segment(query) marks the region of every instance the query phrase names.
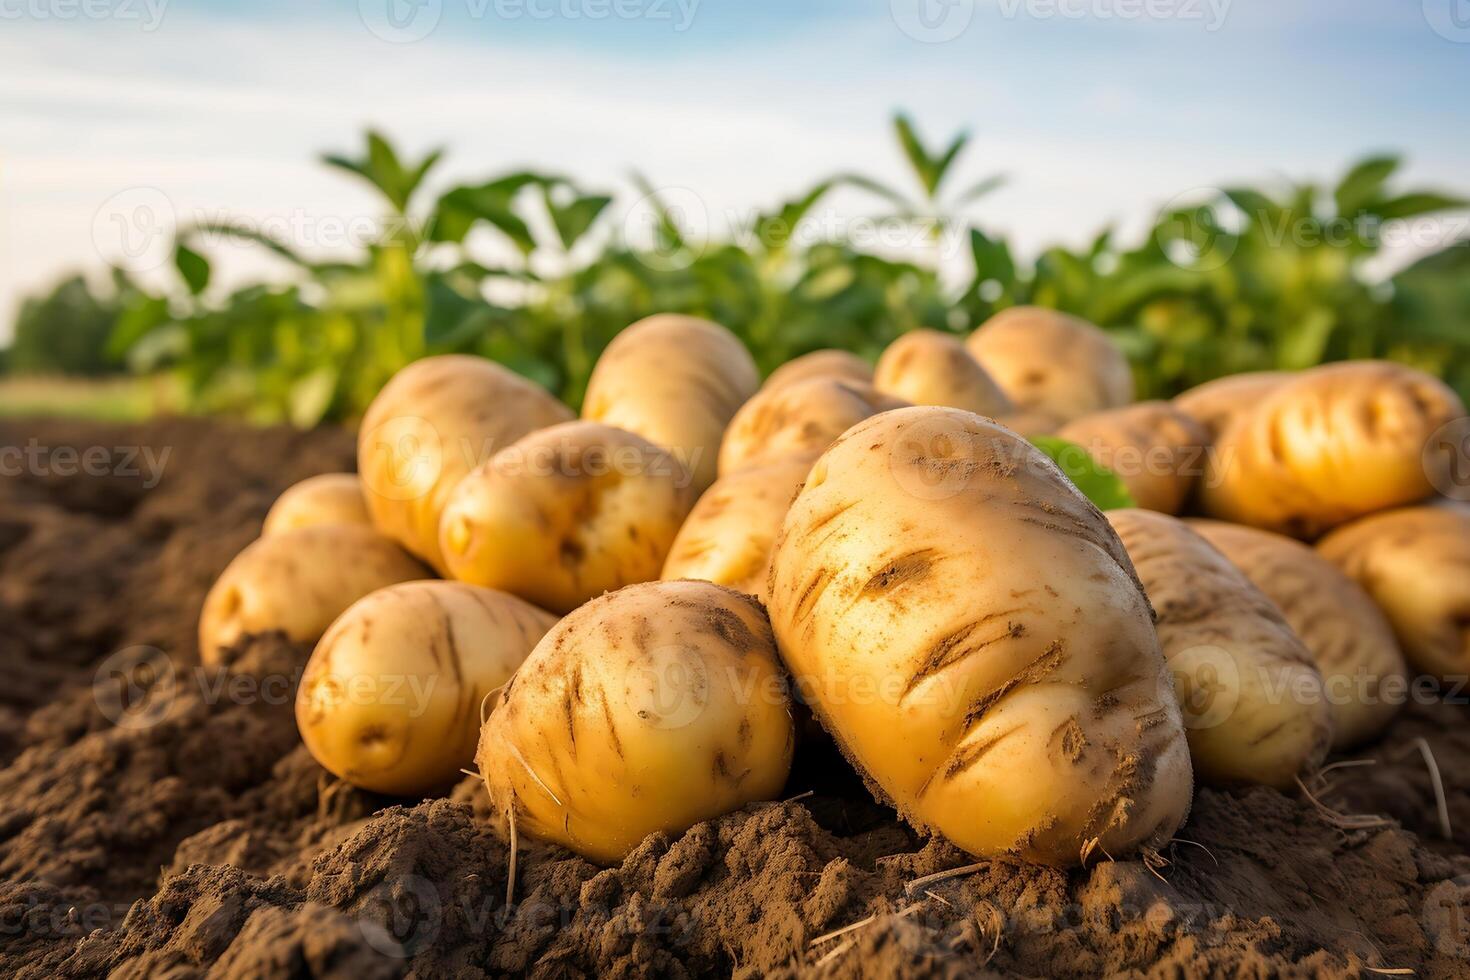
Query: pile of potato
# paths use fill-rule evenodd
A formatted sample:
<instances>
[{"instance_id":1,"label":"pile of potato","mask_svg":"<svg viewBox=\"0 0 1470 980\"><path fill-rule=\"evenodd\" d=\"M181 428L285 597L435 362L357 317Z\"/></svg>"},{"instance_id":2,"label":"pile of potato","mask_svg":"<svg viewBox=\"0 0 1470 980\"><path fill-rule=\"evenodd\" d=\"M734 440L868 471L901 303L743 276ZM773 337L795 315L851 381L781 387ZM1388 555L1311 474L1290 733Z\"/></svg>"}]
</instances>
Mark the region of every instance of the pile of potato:
<instances>
[{"instance_id":1,"label":"pile of potato","mask_svg":"<svg viewBox=\"0 0 1470 980\"><path fill-rule=\"evenodd\" d=\"M720 325L680 315L653 316L623 331L597 363L580 418L533 384L482 358L434 356L403 369L362 420L357 473L320 476L290 489L208 595L200 621L200 657L226 663L243 635L274 630L315 649L305 667L295 710L304 742L322 765L351 784L399 796L441 793L475 764L507 832L558 843L599 862L617 862L651 832L673 832L782 792L801 738L829 738L873 791L913 825L983 857L1012 854L1058 866L1165 845L1188 817L1195 784L1291 786L1335 751L1373 739L1405 701L1410 671L1445 679L1470 669L1470 508L1436 496L1464 448L1445 438L1466 408L1439 380L1402 365L1367 361L1219 380L1171 400L1136 403L1129 363L1098 327L1053 311L1021 307L999 314L965 341L927 329L904 335L872 366L845 351L817 351L782 366L763 383L744 346ZM1102 513L1030 439L1072 444L1116 478L1136 506ZM813 713L823 731L795 723L798 706Z\"/></svg>"}]
</instances>

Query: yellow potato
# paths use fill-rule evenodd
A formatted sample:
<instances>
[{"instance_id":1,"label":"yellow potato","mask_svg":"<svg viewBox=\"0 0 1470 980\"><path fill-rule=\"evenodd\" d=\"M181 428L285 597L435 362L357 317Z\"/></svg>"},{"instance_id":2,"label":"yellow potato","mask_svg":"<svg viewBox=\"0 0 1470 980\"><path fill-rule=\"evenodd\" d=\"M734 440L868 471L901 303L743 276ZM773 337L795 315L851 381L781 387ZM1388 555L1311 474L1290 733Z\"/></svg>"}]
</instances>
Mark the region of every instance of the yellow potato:
<instances>
[{"instance_id":1,"label":"yellow potato","mask_svg":"<svg viewBox=\"0 0 1470 980\"><path fill-rule=\"evenodd\" d=\"M916 405L936 405L953 407L996 418L1013 412L1014 406L993 379L955 337L932 330L922 329L908 332L889 345L877 363L873 384L877 390Z\"/></svg>"},{"instance_id":2,"label":"yellow potato","mask_svg":"<svg viewBox=\"0 0 1470 980\"><path fill-rule=\"evenodd\" d=\"M243 635L279 631L296 643L315 643L334 619L364 595L391 584L429 577L430 572L392 541L369 528L350 525L316 525L259 538L237 555L216 581L205 599L199 625L199 652L204 664L218 663L223 649L236 643Z\"/></svg>"},{"instance_id":3,"label":"yellow potato","mask_svg":"<svg viewBox=\"0 0 1470 980\"><path fill-rule=\"evenodd\" d=\"M516 831L561 844L596 862L616 863L652 832L679 833L698 823L779 794L789 773L795 737L790 701L765 614L755 599L709 583L682 581L631 586L588 603L562 620L540 643L506 689L483 729L476 760L496 809L513 817Z\"/></svg>"},{"instance_id":4,"label":"yellow potato","mask_svg":"<svg viewBox=\"0 0 1470 980\"><path fill-rule=\"evenodd\" d=\"M459 481L475 467L528 432L572 419L573 413L542 388L489 360L466 355L445 355L418 360L399 371L380 392L365 413L358 439L358 468L368 509L377 528L442 573L446 569L439 550L438 529L443 507Z\"/></svg>"},{"instance_id":5,"label":"yellow potato","mask_svg":"<svg viewBox=\"0 0 1470 980\"><path fill-rule=\"evenodd\" d=\"M1382 731L1402 707L1407 693L1404 659L1388 622L1363 589L1306 545L1278 534L1215 521L1192 520L1188 524L1233 562L1279 609L1312 654L1323 677L1324 688L1331 708L1334 750L1343 750L1361 743Z\"/></svg>"},{"instance_id":6,"label":"yellow potato","mask_svg":"<svg viewBox=\"0 0 1470 980\"><path fill-rule=\"evenodd\" d=\"M1006 413L996 417L996 421L1026 438L1037 436L1054 435L1062 426L1062 421L1054 416L1042 411L1022 411Z\"/></svg>"},{"instance_id":7,"label":"yellow potato","mask_svg":"<svg viewBox=\"0 0 1470 980\"><path fill-rule=\"evenodd\" d=\"M823 349L799 356L774 370L765 381L763 388L768 390L818 377L828 377L868 385L873 384L874 368L859 356L846 351L834 349Z\"/></svg>"},{"instance_id":8,"label":"yellow potato","mask_svg":"<svg viewBox=\"0 0 1470 980\"><path fill-rule=\"evenodd\" d=\"M372 523L365 503L361 484L356 474L330 473L311 477L288 488L275 502L265 517L262 534L269 535L308 526L341 524L371 527Z\"/></svg>"},{"instance_id":9,"label":"yellow potato","mask_svg":"<svg viewBox=\"0 0 1470 980\"><path fill-rule=\"evenodd\" d=\"M1452 682L1470 673L1470 509L1458 504L1444 504L1406 508L1368 516L1336 530L1318 543L1318 552L1362 586L1386 614L1410 661L1420 671Z\"/></svg>"},{"instance_id":10,"label":"yellow potato","mask_svg":"<svg viewBox=\"0 0 1470 980\"><path fill-rule=\"evenodd\" d=\"M696 494L714 482L721 439L735 412L759 387L759 373L747 349L732 333L715 323L691 317L665 314L643 319L620 332L599 358L589 382L581 417L628 430L672 451L693 475Z\"/></svg>"},{"instance_id":11,"label":"yellow potato","mask_svg":"<svg viewBox=\"0 0 1470 980\"><path fill-rule=\"evenodd\" d=\"M1056 435L1083 447L1093 458L1120 478L1140 508L1171 514L1179 514L1203 471L1210 435L1200 424L1165 401L1148 401L1088 415L1064 425Z\"/></svg>"},{"instance_id":12,"label":"yellow potato","mask_svg":"<svg viewBox=\"0 0 1470 980\"><path fill-rule=\"evenodd\" d=\"M485 697L501 688L555 622L555 617L509 594L459 583L428 581L391 586L370 594L350 607L324 634L307 665L296 698L296 719L305 745L320 765L358 787L395 795L423 795L453 784L473 759L481 725L481 708Z\"/></svg>"},{"instance_id":13,"label":"yellow potato","mask_svg":"<svg viewBox=\"0 0 1470 980\"><path fill-rule=\"evenodd\" d=\"M719 471L722 476L747 468L768 465L779 460L814 456L821 452L848 428L871 415L906 405L902 401L881 393L869 386L828 377L815 378L763 390L744 405L731 422L719 451Z\"/></svg>"},{"instance_id":14,"label":"yellow potato","mask_svg":"<svg viewBox=\"0 0 1470 980\"><path fill-rule=\"evenodd\" d=\"M1251 412L1240 415L1217 438L1200 490L1201 507L1211 517L1311 539L1340 524L1372 512L1421 500L1433 493L1435 475L1425 449L1436 429L1466 413L1457 395L1440 381L1420 371L1389 362L1359 361L1326 365L1302 372L1266 395Z\"/></svg>"},{"instance_id":15,"label":"yellow potato","mask_svg":"<svg viewBox=\"0 0 1470 980\"><path fill-rule=\"evenodd\" d=\"M816 457L807 456L736 471L720 478L699 499L677 535L661 574L664 580L691 579L707 580L764 599L771 547L792 499Z\"/></svg>"},{"instance_id":16,"label":"yellow potato","mask_svg":"<svg viewBox=\"0 0 1470 980\"><path fill-rule=\"evenodd\" d=\"M570 422L533 433L496 455L490 462L463 480L443 511L442 550L454 579L510 592L554 612L565 613L605 591L658 578L673 540L697 498L688 471L668 450L630 432L596 422Z\"/></svg>"},{"instance_id":17,"label":"yellow potato","mask_svg":"<svg viewBox=\"0 0 1470 980\"><path fill-rule=\"evenodd\" d=\"M779 648L801 694L856 767L907 819L982 857L1011 854L1054 865L1074 864L1098 847L1115 856L1168 842L1188 812L1193 789L1188 744L1147 601L1123 547L1104 518L1041 453L1010 430L968 412L916 406L880 414L853 427L818 460L786 517L772 557L769 609Z\"/></svg>"},{"instance_id":18,"label":"yellow potato","mask_svg":"<svg viewBox=\"0 0 1470 980\"><path fill-rule=\"evenodd\" d=\"M1225 376L1199 385L1176 396L1173 400L1174 406L1204 426L1213 438L1218 436L1236 416L1251 410L1268 394L1292 379L1292 373L1283 371L1261 371Z\"/></svg>"},{"instance_id":19,"label":"yellow potato","mask_svg":"<svg viewBox=\"0 0 1470 980\"><path fill-rule=\"evenodd\" d=\"M1263 784L1289 789L1299 774L1314 771L1325 758L1332 736L1330 711L1321 676L1311 654L1272 601L1220 552L1178 519L1145 509L1108 510L1107 517L1125 546L1157 615L1156 626L1162 649L1172 671L1196 771L1203 780L1216 785Z\"/></svg>"},{"instance_id":20,"label":"yellow potato","mask_svg":"<svg viewBox=\"0 0 1470 980\"><path fill-rule=\"evenodd\" d=\"M1126 358L1106 333L1087 321L1053 310L1034 307L1012 307L994 315L970 336L965 346L1020 410L1045 412L1065 423L1090 413L1129 404L1134 398L1133 374Z\"/></svg>"}]
</instances>

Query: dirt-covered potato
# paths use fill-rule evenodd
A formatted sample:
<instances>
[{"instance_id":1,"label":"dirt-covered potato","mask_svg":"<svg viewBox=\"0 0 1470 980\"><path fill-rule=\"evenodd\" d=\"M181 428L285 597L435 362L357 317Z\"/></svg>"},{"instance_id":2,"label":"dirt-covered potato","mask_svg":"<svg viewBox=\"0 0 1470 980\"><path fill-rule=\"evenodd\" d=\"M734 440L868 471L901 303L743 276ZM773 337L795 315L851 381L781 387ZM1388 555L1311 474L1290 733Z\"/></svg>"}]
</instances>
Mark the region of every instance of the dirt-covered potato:
<instances>
[{"instance_id":1,"label":"dirt-covered potato","mask_svg":"<svg viewBox=\"0 0 1470 980\"><path fill-rule=\"evenodd\" d=\"M1203 780L1216 785L1263 784L1287 789L1298 775L1317 769L1328 751L1333 731L1321 676L1311 654L1277 608L1234 564L1184 523L1172 517L1142 509L1108 510L1107 517L1125 546L1156 613L1156 630L1174 679L1196 771Z\"/></svg>"},{"instance_id":2,"label":"dirt-covered potato","mask_svg":"<svg viewBox=\"0 0 1470 980\"><path fill-rule=\"evenodd\" d=\"M1013 412L1014 406L996 383L959 340L950 335L921 328L904 334L890 344L878 361L874 375L873 385L877 390L916 405L934 405L958 408L989 417L997 417Z\"/></svg>"},{"instance_id":3,"label":"dirt-covered potato","mask_svg":"<svg viewBox=\"0 0 1470 980\"><path fill-rule=\"evenodd\" d=\"M1361 743L1382 731L1400 709L1407 692L1404 659L1387 620L1362 589L1308 546L1283 535L1210 520L1190 520L1189 526L1212 544L1248 577L1278 608L1311 653L1323 677L1323 686L1331 708L1334 750L1343 750Z\"/></svg>"},{"instance_id":4,"label":"dirt-covered potato","mask_svg":"<svg viewBox=\"0 0 1470 980\"><path fill-rule=\"evenodd\" d=\"M719 452L719 471L722 476L747 468L766 465L780 460L816 456L851 426L874 414L906 405L903 401L884 394L867 385L827 377L810 379L760 391L737 412L727 431Z\"/></svg>"},{"instance_id":5,"label":"dirt-covered potato","mask_svg":"<svg viewBox=\"0 0 1470 980\"><path fill-rule=\"evenodd\" d=\"M1262 371L1225 376L1196 386L1176 396L1173 400L1173 405L1203 425L1213 438L1219 435L1236 416L1252 409L1267 395L1291 379L1292 373L1284 371Z\"/></svg>"},{"instance_id":6,"label":"dirt-covered potato","mask_svg":"<svg viewBox=\"0 0 1470 980\"><path fill-rule=\"evenodd\" d=\"M1445 501L1437 505L1404 508L1366 517L1336 530L1318 543L1318 553L1341 569L1366 590L1389 619L1407 657L1419 671L1446 679L1470 674L1470 507Z\"/></svg>"},{"instance_id":7,"label":"dirt-covered potato","mask_svg":"<svg viewBox=\"0 0 1470 980\"><path fill-rule=\"evenodd\" d=\"M599 357L589 381L581 417L627 430L672 451L693 475L696 494L715 482L720 441L735 412L758 388L760 381L756 365L741 341L720 325L693 317L665 314L646 318L622 330Z\"/></svg>"},{"instance_id":8,"label":"dirt-covered potato","mask_svg":"<svg viewBox=\"0 0 1470 980\"><path fill-rule=\"evenodd\" d=\"M996 314L979 327L965 343L970 352L1020 410L1046 412L1064 423L1087 414L1128 404L1134 397L1134 382L1129 362L1105 332L1085 320L1053 310L1035 307L1013 307Z\"/></svg>"},{"instance_id":9,"label":"dirt-covered potato","mask_svg":"<svg viewBox=\"0 0 1470 980\"><path fill-rule=\"evenodd\" d=\"M679 581L636 585L594 600L567 616L542 640L505 690L482 732L476 759L494 807L512 818L516 831L559 843L597 862L619 861L645 837L658 831L678 834L696 823L778 795L790 771L794 740L791 705L766 616L755 599L707 582Z\"/></svg>"},{"instance_id":10,"label":"dirt-covered potato","mask_svg":"<svg viewBox=\"0 0 1470 980\"><path fill-rule=\"evenodd\" d=\"M603 592L658 578L673 540L697 498L688 470L669 450L633 433L602 423L579 421L540 430L510 446L463 480L444 508L441 549L454 579L510 592L554 612L565 613Z\"/></svg>"},{"instance_id":11,"label":"dirt-covered potato","mask_svg":"<svg viewBox=\"0 0 1470 980\"><path fill-rule=\"evenodd\" d=\"M1140 508L1171 514L1180 513L1204 469L1209 440L1208 432L1195 420L1164 401L1149 401L1087 415L1060 428L1056 436L1082 446L1094 459L1120 478Z\"/></svg>"},{"instance_id":12,"label":"dirt-covered potato","mask_svg":"<svg viewBox=\"0 0 1470 980\"><path fill-rule=\"evenodd\" d=\"M1167 842L1188 813L1192 792L1190 757L1178 706L1144 593L1121 543L1104 518L1041 453L1012 431L971 413L939 407L913 407L880 414L852 428L817 461L790 510L773 553L769 605L778 645L801 694L856 767L907 819L982 857L1009 853L1055 865L1074 864L1098 846L1115 856Z\"/></svg>"},{"instance_id":13,"label":"dirt-covered potato","mask_svg":"<svg viewBox=\"0 0 1470 980\"><path fill-rule=\"evenodd\" d=\"M430 577L430 572L394 542L370 528L351 525L315 525L265 536L246 547L232 560L207 594L199 620L199 653L204 664L218 663L221 650L248 634L280 631L295 643L314 644L335 618L360 598L387 585Z\"/></svg>"},{"instance_id":14,"label":"dirt-covered potato","mask_svg":"<svg viewBox=\"0 0 1470 980\"><path fill-rule=\"evenodd\" d=\"M480 709L485 697L501 688L555 622L555 617L507 593L459 583L424 580L380 589L355 603L324 633L305 669L295 702L296 720L305 745L320 765L354 785L378 792L399 795L427 794L449 786L473 760L481 725Z\"/></svg>"},{"instance_id":15,"label":"dirt-covered potato","mask_svg":"<svg viewBox=\"0 0 1470 980\"><path fill-rule=\"evenodd\" d=\"M341 524L372 527L364 498L362 486L356 474L344 473L331 473L310 477L288 488L274 503L265 517L262 533L268 535L308 526Z\"/></svg>"},{"instance_id":16,"label":"dirt-covered potato","mask_svg":"<svg viewBox=\"0 0 1470 980\"><path fill-rule=\"evenodd\" d=\"M446 571L439 549L438 528L443 507L458 482L474 468L527 433L574 418L572 411L539 386L484 358L465 355L446 355L422 359L400 370L374 399L364 416L358 438L358 468L373 525L441 572Z\"/></svg>"},{"instance_id":17,"label":"dirt-covered potato","mask_svg":"<svg viewBox=\"0 0 1470 980\"><path fill-rule=\"evenodd\" d=\"M1253 410L1238 416L1217 438L1200 490L1200 503L1208 516L1310 539L1359 516L1425 499L1434 491L1434 459L1425 452L1431 436L1439 427L1466 414L1459 397L1442 382L1418 370L1389 362L1361 361L1330 364L1302 372L1266 395Z\"/></svg>"},{"instance_id":18,"label":"dirt-covered potato","mask_svg":"<svg viewBox=\"0 0 1470 980\"><path fill-rule=\"evenodd\" d=\"M762 386L767 390L818 377L828 377L868 385L873 384L874 370L869 363L853 353L836 349L822 349L796 357L772 371Z\"/></svg>"},{"instance_id":19,"label":"dirt-covered potato","mask_svg":"<svg viewBox=\"0 0 1470 980\"><path fill-rule=\"evenodd\" d=\"M722 477L703 494L680 529L663 568L663 580L698 579L723 585L764 599L771 547L790 504L816 457L807 456L736 471Z\"/></svg>"}]
</instances>

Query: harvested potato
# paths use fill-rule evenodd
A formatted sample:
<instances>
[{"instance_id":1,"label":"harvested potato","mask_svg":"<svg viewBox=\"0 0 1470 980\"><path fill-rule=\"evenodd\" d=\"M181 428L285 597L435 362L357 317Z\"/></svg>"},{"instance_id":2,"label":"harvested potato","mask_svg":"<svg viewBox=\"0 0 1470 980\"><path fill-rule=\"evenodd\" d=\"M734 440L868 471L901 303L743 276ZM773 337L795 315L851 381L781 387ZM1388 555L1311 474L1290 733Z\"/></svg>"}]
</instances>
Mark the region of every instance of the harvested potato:
<instances>
[{"instance_id":1,"label":"harvested potato","mask_svg":"<svg viewBox=\"0 0 1470 980\"><path fill-rule=\"evenodd\" d=\"M1287 789L1299 774L1315 770L1326 756L1332 736L1329 706L1314 658L1271 600L1219 551L1178 519L1145 509L1107 511L1107 518L1118 533L1156 611L1156 630L1174 679L1196 771L1204 781L1217 785L1264 784Z\"/></svg>"},{"instance_id":2,"label":"harvested potato","mask_svg":"<svg viewBox=\"0 0 1470 980\"><path fill-rule=\"evenodd\" d=\"M1276 605L1312 655L1323 677L1324 690L1331 708L1334 750L1342 750L1357 745L1382 731L1402 706L1406 690L1405 661L1388 622L1363 590L1305 544L1275 533L1215 521L1191 520L1188 525L1217 548Z\"/></svg>"},{"instance_id":3,"label":"harvested potato","mask_svg":"<svg viewBox=\"0 0 1470 980\"><path fill-rule=\"evenodd\" d=\"M400 370L373 400L363 418L358 441L358 465L367 506L376 527L442 573L446 569L439 550L438 531L442 509L458 482L475 467L528 432L572 419L573 413L542 388L489 360L467 355L446 355L422 359Z\"/></svg>"},{"instance_id":4,"label":"harvested potato","mask_svg":"<svg viewBox=\"0 0 1470 980\"><path fill-rule=\"evenodd\" d=\"M1366 517L1336 530L1318 543L1318 552L1362 586L1386 614L1410 662L1423 673L1449 679L1470 674L1470 508L1444 501L1438 505L1404 508Z\"/></svg>"},{"instance_id":5,"label":"harvested potato","mask_svg":"<svg viewBox=\"0 0 1470 980\"><path fill-rule=\"evenodd\" d=\"M303 741L314 758L332 773L360 788L396 795L426 794L450 785L473 760L481 725L480 709L486 696L502 687L554 623L555 617L509 594L459 583L424 580L380 589L355 603L324 633L304 671L294 710Z\"/></svg>"},{"instance_id":6,"label":"harvested potato","mask_svg":"<svg viewBox=\"0 0 1470 980\"><path fill-rule=\"evenodd\" d=\"M1362 361L1326 365L1300 373L1265 396L1255 409L1238 417L1217 439L1200 490L1201 507L1211 517L1311 539L1340 524L1369 513L1422 500L1433 492L1435 475L1426 465L1425 450L1431 435L1443 425L1466 414L1458 396L1442 382L1420 371L1388 362Z\"/></svg>"},{"instance_id":7,"label":"harvested potato","mask_svg":"<svg viewBox=\"0 0 1470 980\"><path fill-rule=\"evenodd\" d=\"M1093 458L1120 478L1140 508L1171 514L1180 513L1204 469L1209 436L1203 426L1165 401L1149 401L1087 415L1062 427L1056 436L1082 446Z\"/></svg>"},{"instance_id":8,"label":"harvested potato","mask_svg":"<svg viewBox=\"0 0 1470 980\"><path fill-rule=\"evenodd\" d=\"M759 373L750 355L739 339L718 324L692 317L664 314L643 319L619 333L597 361L589 382L581 417L623 428L672 451L693 475L696 495L716 479L718 453L723 433L738 409L759 387Z\"/></svg>"},{"instance_id":9,"label":"harvested potato","mask_svg":"<svg viewBox=\"0 0 1470 980\"><path fill-rule=\"evenodd\" d=\"M847 351L832 349L824 349L811 352L797 357L775 369L766 380L763 386L767 390L818 377L828 377L868 385L873 384L874 370L869 363L858 356Z\"/></svg>"},{"instance_id":10,"label":"harvested potato","mask_svg":"<svg viewBox=\"0 0 1470 980\"><path fill-rule=\"evenodd\" d=\"M889 345L877 363L873 384L877 390L916 405L935 405L959 408L989 417L999 417L1013 412L1014 407L995 381L955 337L932 330L921 329L907 332Z\"/></svg>"},{"instance_id":11,"label":"harvested potato","mask_svg":"<svg viewBox=\"0 0 1470 980\"><path fill-rule=\"evenodd\" d=\"M723 476L703 494L680 529L667 558L661 576L664 580L699 579L723 585L764 599L771 547L790 504L816 457L806 456L741 470Z\"/></svg>"},{"instance_id":12,"label":"harvested potato","mask_svg":"<svg viewBox=\"0 0 1470 980\"><path fill-rule=\"evenodd\" d=\"M799 691L860 772L913 824L936 831L977 856L1012 854L1054 865L1074 864L1098 847L1115 856L1169 841L1189 810L1193 779L1184 729L1147 601L1122 545L1104 518L1041 453L1013 432L979 416L948 408L914 407L883 413L853 427L817 461L785 520L772 557L769 608L778 644Z\"/></svg>"},{"instance_id":13,"label":"harvested potato","mask_svg":"<svg viewBox=\"0 0 1470 980\"><path fill-rule=\"evenodd\" d=\"M562 424L526 436L464 479L444 508L441 549L454 579L511 592L554 612L565 613L603 592L658 578L673 540L697 498L688 470L668 450L630 432L601 423L581 421Z\"/></svg>"},{"instance_id":14,"label":"harvested potato","mask_svg":"<svg viewBox=\"0 0 1470 980\"><path fill-rule=\"evenodd\" d=\"M780 460L813 456L820 453L848 428L871 415L906 405L902 401L877 391L871 386L830 378L815 378L761 391L737 412L726 433L719 452L719 471L722 476L747 468L766 465Z\"/></svg>"},{"instance_id":15,"label":"harvested potato","mask_svg":"<svg viewBox=\"0 0 1470 980\"><path fill-rule=\"evenodd\" d=\"M1174 406L1203 425L1213 438L1218 436L1235 417L1254 408L1267 395L1291 379L1292 373L1283 371L1261 371L1225 376L1196 386L1176 396L1173 400Z\"/></svg>"},{"instance_id":16,"label":"harvested potato","mask_svg":"<svg viewBox=\"0 0 1470 980\"><path fill-rule=\"evenodd\" d=\"M288 488L271 507L264 521L263 534L269 535L308 526L341 524L371 527L372 523L364 500L362 487L358 477L349 473L330 473L308 478Z\"/></svg>"},{"instance_id":17,"label":"harvested potato","mask_svg":"<svg viewBox=\"0 0 1470 980\"><path fill-rule=\"evenodd\" d=\"M1060 419L1045 412L1032 410L1006 413L996 417L996 421L1027 438L1053 435L1060 429L1063 423Z\"/></svg>"},{"instance_id":18,"label":"harvested potato","mask_svg":"<svg viewBox=\"0 0 1470 980\"><path fill-rule=\"evenodd\" d=\"M972 334L966 342L968 350L997 383L1019 410L1047 412L1064 423L1084 415L1128 404L1134 398L1134 381L1128 361L1106 333L1087 321L1057 311L1035 307L1012 307L994 315Z\"/></svg>"},{"instance_id":19,"label":"harvested potato","mask_svg":"<svg viewBox=\"0 0 1470 980\"><path fill-rule=\"evenodd\" d=\"M476 759L495 808L511 817L513 829L563 845L599 863L618 862L646 836L660 831L677 835L694 824L778 795L790 771L794 739L791 705L766 616L755 599L707 582L680 581L634 585L590 602L565 618L542 640L502 694L482 732Z\"/></svg>"},{"instance_id":20,"label":"harvested potato","mask_svg":"<svg viewBox=\"0 0 1470 980\"><path fill-rule=\"evenodd\" d=\"M279 630L296 643L315 643L335 618L366 594L396 583L429 577L429 571L391 540L369 528L350 525L316 525L259 538L237 555L218 578L205 599L199 625L199 652L204 664L219 663L221 651L246 635Z\"/></svg>"}]
</instances>

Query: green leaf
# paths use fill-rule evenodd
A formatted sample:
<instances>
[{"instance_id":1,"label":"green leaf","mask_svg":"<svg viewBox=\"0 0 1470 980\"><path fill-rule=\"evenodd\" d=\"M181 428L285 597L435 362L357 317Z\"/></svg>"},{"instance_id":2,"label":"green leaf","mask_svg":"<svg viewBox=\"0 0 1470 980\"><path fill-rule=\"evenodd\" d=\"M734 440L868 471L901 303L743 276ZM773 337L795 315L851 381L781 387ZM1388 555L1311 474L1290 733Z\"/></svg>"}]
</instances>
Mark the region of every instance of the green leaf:
<instances>
[{"instance_id":1,"label":"green leaf","mask_svg":"<svg viewBox=\"0 0 1470 980\"><path fill-rule=\"evenodd\" d=\"M526 172L519 172L479 185L459 186L445 193L438 201L429 227L428 236L431 241L461 243L476 223L484 221L507 236L524 255L535 250L536 243L529 226L514 210L515 199L523 188L543 183L544 177Z\"/></svg>"},{"instance_id":2,"label":"green leaf","mask_svg":"<svg viewBox=\"0 0 1470 980\"><path fill-rule=\"evenodd\" d=\"M309 428L320 423L330 409L340 375L340 368L335 365L323 365L292 383L289 395L289 421L298 428Z\"/></svg>"},{"instance_id":3,"label":"green leaf","mask_svg":"<svg viewBox=\"0 0 1470 980\"><path fill-rule=\"evenodd\" d=\"M970 186L955 199L953 206L959 208L993 192L1005 184L1007 179L1004 174L996 174L985 178Z\"/></svg>"},{"instance_id":4,"label":"green leaf","mask_svg":"<svg viewBox=\"0 0 1470 980\"><path fill-rule=\"evenodd\" d=\"M1111 471L1093 458L1082 446L1053 436L1035 436L1030 440L1042 453L1052 460L1077 489L1101 510L1121 509L1137 506L1123 481Z\"/></svg>"},{"instance_id":5,"label":"green leaf","mask_svg":"<svg viewBox=\"0 0 1470 980\"><path fill-rule=\"evenodd\" d=\"M198 296L207 288L210 278L210 264L203 256L180 241L175 244L174 263L191 295Z\"/></svg>"},{"instance_id":6,"label":"green leaf","mask_svg":"<svg viewBox=\"0 0 1470 980\"><path fill-rule=\"evenodd\" d=\"M1391 155L1365 158L1353 166L1339 183L1334 192L1337 216L1351 218L1381 199L1383 195L1383 186L1401 164L1401 158Z\"/></svg>"},{"instance_id":7,"label":"green leaf","mask_svg":"<svg viewBox=\"0 0 1470 980\"><path fill-rule=\"evenodd\" d=\"M913 171L928 194L932 195L937 181L935 174L935 164L930 158L918 136L911 120L904 113L897 113L893 119L893 126L901 148Z\"/></svg>"},{"instance_id":8,"label":"green leaf","mask_svg":"<svg viewBox=\"0 0 1470 980\"><path fill-rule=\"evenodd\" d=\"M566 205L555 204L551 185L543 185L543 197L559 239L565 250L570 250L591 227L613 199L605 195L579 195Z\"/></svg>"},{"instance_id":9,"label":"green leaf","mask_svg":"<svg viewBox=\"0 0 1470 980\"><path fill-rule=\"evenodd\" d=\"M932 161L932 186L927 187L931 197L935 195L954 163L971 138L968 133L961 132L955 136L950 145L938 159Z\"/></svg>"},{"instance_id":10,"label":"green leaf","mask_svg":"<svg viewBox=\"0 0 1470 980\"><path fill-rule=\"evenodd\" d=\"M1470 201L1458 197L1431 192L1417 192L1406 194L1383 202L1375 209L1376 213L1385 220L1401 219L1441 211L1459 209L1470 206Z\"/></svg>"}]
</instances>

